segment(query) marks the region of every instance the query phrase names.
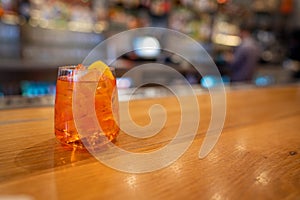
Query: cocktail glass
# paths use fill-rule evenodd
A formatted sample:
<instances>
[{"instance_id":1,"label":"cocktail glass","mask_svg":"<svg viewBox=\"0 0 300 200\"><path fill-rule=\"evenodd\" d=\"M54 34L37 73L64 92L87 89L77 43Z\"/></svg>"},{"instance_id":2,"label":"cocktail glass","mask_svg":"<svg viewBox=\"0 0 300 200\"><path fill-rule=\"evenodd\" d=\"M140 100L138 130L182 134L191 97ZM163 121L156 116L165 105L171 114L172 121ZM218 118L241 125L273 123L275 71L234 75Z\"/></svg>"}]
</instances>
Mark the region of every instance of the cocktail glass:
<instances>
[{"instance_id":1,"label":"cocktail glass","mask_svg":"<svg viewBox=\"0 0 300 200\"><path fill-rule=\"evenodd\" d=\"M93 149L102 145L108 141L114 141L119 133L118 98L115 75L115 71L112 67L109 73L104 72L100 72L97 70L89 70L81 65L77 66L67 66L59 67L56 89L55 108L55 135L58 141L66 147L84 149L86 144L93 146ZM98 128L95 128L95 123L98 123Z\"/></svg>"}]
</instances>

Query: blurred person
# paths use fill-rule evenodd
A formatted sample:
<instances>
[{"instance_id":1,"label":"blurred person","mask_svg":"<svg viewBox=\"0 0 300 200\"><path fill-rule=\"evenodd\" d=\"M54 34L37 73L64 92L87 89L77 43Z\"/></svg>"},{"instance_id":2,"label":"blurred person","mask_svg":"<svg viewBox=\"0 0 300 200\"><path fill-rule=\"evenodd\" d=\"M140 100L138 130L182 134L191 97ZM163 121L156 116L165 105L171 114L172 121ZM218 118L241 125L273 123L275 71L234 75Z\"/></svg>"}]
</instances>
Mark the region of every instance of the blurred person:
<instances>
[{"instance_id":1,"label":"blurred person","mask_svg":"<svg viewBox=\"0 0 300 200\"><path fill-rule=\"evenodd\" d=\"M288 61L286 67L292 71L292 78L294 78L299 79L300 77L300 27L299 29L295 29L292 33L290 39L290 43L288 48L287 57Z\"/></svg>"},{"instance_id":2,"label":"blurred person","mask_svg":"<svg viewBox=\"0 0 300 200\"><path fill-rule=\"evenodd\" d=\"M257 65L257 63L259 59L260 49L258 44L252 36L250 31L248 28L242 27L240 32L241 42L239 46L236 49L233 55L233 57L228 60L229 64L230 76L231 82L247 82L252 81Z\"/></svg>"}]
</instances>

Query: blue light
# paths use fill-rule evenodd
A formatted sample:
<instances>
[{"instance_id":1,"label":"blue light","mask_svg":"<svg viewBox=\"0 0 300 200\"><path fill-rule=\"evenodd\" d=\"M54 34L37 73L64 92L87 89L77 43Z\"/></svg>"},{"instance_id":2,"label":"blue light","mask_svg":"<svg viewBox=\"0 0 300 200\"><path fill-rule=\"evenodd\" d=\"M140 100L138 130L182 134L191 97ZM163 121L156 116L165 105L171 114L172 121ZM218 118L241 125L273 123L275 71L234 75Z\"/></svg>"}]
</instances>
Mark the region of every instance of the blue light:
<instances>
[{"instance_id":1,"label":"blue light","mask_svg":"<svg viewBox=\"0 0 300 200\"><path fill-rule=\"evenodd\" d=\"M274 82L272 77L270 76L264 75L266 76L258 76L255 80L255 84L258 86L266 86L272 84Z\"/></svg>"},{"instance_id":2,"label":"blue light","mask_svg":"<svg viewBox=\"0 0 300 200\"><path fill-rule=\"evenodd\" d=\"M223 79L221 79L215 76L209 75L205 76L203 76L201 80L201 83L202 87L207 88L211 88L217 86L222 83L226 81L223 81ZM225 79L227 82L226 78Z\"/></svg>"},{"instance_id":3,"label":"blue light","mask_svg":"<svg viewBox=\"0 0 300 200\"><path fill-rule=\"evenodd\" d=\"M49 95L54 95L55 93L55 83L51 82L41 82L27 81L23 81L21 84L22 95L25 96L31 97Z\"/></svg>"}]
</instances>

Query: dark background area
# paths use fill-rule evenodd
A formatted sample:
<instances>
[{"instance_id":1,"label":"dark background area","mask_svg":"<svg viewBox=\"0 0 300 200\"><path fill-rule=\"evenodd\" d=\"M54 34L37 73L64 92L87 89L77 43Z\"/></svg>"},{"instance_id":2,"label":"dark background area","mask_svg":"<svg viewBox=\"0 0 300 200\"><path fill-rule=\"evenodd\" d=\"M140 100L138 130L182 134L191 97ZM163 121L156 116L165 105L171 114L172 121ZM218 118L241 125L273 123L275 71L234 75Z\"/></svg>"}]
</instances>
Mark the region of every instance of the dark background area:
<instances>
[{"instance_id":1,"label":"dark background area","mask_svg":"<svg viewBox=\"0 0 300 200\"><path fill-rule=\"evenodd\" d=\"M48 95L47 87L54 87L58 66L79 64L97 44L112 35L129 29L149 26L169 28L187 34L204 46L219 68L222 75L226 76L226 63L223 58L226 52L232 52L237 45L234 41L229 40L227 36L238 36L241 24L251 28L252 33L259 43L262 49L257 76L264 77L266 84L283 83L297 81L297 66L289 63L300 59L291 55L295 50L299 41L299 34L294 33L300 26L299 1L293 0L209 0L137 0L127 1L115 0L111 1L81 0L21 0L17 1L9 0L0 0L0 96L15 95L27 95L29 91L24 91L24 82L31 87L41 87L31 95ZM137 64L137 58L125 56L119 59L123 66L116 69L118 76ZM190 69L186 68L180 72L191 77ZM200 84L201 77L194 77L192 84ZM175 58L165 56L164 61L168 64ZM217 38L226 38L221 40Z\"/></svg>"}]
</instances>

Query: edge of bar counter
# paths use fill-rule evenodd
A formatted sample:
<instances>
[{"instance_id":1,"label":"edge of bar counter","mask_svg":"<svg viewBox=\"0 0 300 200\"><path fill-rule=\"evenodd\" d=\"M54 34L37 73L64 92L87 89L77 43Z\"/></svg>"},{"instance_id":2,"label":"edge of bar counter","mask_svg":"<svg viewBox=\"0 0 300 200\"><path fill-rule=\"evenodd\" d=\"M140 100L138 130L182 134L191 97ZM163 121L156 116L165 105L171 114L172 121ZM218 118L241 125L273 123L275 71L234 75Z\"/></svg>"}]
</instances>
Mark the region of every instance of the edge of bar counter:
<instances>
[{"instance_id":1,"label":"edge of bar counter","mask_svg":"<svg viewBox=\"0 0 300 200\"><path fill-rule=\"evenodd\" d=\"M0 110L11 109L25 108L34 107L42 107L53 106L55 101L55 95L47 95L41 96L29 97L18 95L12 95L10 96L4 96L0 97ZM174 93L168 89L164 87L143 87L139 88L128 88L124 89L122 88L118 89L119 102L125 101L141 99L154 98L161 98L170 96L174 96ZM291 85L292 86L300 86L300 82L295 82L293 83L277 84L266 86L258 86L254 84L245 83L227 84L224 85L225 92L236 90L245 90L258 88L279 87ZM191 95L187 90L183 89L188 86L179 85L170 86L171 90L178 92L178 94L182 96ZM209 90L198 85L192 85L193 92L197 95L208 94Z\"/></svg>"}]
</instances>

